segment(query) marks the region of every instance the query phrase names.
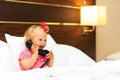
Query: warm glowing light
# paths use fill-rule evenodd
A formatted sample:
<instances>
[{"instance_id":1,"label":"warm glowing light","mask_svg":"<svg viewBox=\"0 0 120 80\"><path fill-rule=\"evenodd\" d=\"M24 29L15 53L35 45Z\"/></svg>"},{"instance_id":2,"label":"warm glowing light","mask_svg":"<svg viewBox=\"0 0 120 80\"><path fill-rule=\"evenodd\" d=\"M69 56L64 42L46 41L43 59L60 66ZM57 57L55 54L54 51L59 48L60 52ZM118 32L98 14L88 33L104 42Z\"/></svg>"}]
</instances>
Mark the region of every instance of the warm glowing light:
<instances>
[{"instance_id":1,"label":"warm glowing light","mask_svg":"<svg viewBox=\"0 0 120 80\"><path fill-rule=\"evenodd\" d=\"M106 20L107 16L106 14L107 10L106 12L106 7L104 6L82 6L81 9L81 17L80 15L81 19L81 25L90 25L94 26L99 25L105 25L106 24Z\"/></svg>"}]
</instances>

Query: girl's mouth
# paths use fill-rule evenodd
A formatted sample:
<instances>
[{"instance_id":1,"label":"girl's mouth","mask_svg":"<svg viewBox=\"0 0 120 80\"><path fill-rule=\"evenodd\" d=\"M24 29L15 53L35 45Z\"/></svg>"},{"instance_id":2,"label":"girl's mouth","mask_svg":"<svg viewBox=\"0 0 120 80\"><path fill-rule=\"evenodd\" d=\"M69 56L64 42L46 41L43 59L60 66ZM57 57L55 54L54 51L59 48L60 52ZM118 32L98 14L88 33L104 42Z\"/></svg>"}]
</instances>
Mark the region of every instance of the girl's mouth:
<instances>
[{"instance_id":1,"label":"girl's mouth","mask_svg":"<svg viewBox=\"0 0 120 80\"><path fill-rule=\"evenodd\" d=\"M43 46L39 46L39 49L43 49L44 47Z\"/></svg>"}]
</instances>

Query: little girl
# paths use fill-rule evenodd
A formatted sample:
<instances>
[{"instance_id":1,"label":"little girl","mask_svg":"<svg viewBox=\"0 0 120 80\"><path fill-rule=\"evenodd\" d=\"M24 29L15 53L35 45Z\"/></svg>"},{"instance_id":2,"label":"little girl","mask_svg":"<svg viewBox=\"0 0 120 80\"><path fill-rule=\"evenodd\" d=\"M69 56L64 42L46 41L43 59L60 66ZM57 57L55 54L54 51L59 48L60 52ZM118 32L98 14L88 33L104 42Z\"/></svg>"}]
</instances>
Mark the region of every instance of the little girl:
<instances>
[{"instance_id":1,"label":"little girl","mask_svg":"<svg viewBox=\"0 0 120 80\"><path fill-rule=\"evenodd\" d=\"M44 56L38 55L38 49L44 49L45 45L46 47L47 34L49 30L48 26L45 26L47 25L43 22L42 21L41 25L33 25L27 29L24 35L25 38L25 42L29 40L31 40L32 44L31 49L30 49L26 47L20 54L19 58L19 62L21 70L27 70L36 68L40 68L41 66L45 67L45 66L52 67L52 66L54 62L54 56L52 52L53 51L49 51L49 53ZM45 63L46 61L47 59L48 61L49 62ZM44 63L45 65L43 66Z\"/></svg>"}]
</instances>

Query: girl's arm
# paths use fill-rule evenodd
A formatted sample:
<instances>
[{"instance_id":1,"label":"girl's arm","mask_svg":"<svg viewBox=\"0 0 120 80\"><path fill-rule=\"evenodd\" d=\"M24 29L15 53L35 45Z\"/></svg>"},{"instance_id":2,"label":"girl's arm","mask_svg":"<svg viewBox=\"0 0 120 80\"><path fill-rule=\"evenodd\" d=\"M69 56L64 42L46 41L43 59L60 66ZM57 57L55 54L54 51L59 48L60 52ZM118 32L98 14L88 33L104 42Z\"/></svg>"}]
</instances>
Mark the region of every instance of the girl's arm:
<instances>
[{"instance_id":1,"label":"girl's arm","mask_svg":"<svg viewBox=\"0 0 120 80\"><path fill-rule=\"evenodd\" d=\"M35 63L38 56L38 54L33 54L30 59L26 59L20 60L20 62L27 71L29 69L32 68Z\"/></svg>"},{"instance_id":2,"label":"girl's arm","mask_svg":"<svg viewBox=\"0 0 120 80\"><path fill-rule=\"evenodd\" d=\"M35 63L38 56L38 49L39 47L33 44L32 43L31 50L32 54L31 58L22 60L20 61L23 66L25 69L29 69L32 68Z\"/></svg>"}]
</instances>

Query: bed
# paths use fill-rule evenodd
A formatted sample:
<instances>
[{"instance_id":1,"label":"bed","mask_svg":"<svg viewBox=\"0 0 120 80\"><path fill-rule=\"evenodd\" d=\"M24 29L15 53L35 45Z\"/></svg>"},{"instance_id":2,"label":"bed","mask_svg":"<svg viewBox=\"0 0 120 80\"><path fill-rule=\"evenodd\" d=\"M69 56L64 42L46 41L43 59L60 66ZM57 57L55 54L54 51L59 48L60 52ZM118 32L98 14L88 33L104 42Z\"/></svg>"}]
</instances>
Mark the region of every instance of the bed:
<instances>
[{"instance_id":1,"label":"bed","mask_svg":"<svg viewBox=\"0 0 120 80\"><path fill-rule=\"evenodd\" d=\"M47 36L47 45L45 48L49 50L53 50L53 52L55 56L55 61L53 67L49 68L48 67L44 68L39 68L31 70L23 71L21 71L19 67L18 60L17 61L20 52L24 47L24 43L23 38L25 37L20 37L8 34L9 33L5 33L4 37L5 35L6 42L1 40L0 41L0 49L1 53L0 60L0 80L38 80L36 79L43 80L120 80L120 62L119 58L115 58L120 52L114 53L114 56L112 55L107 57L106 60L101 60L103 61L96 62L87 55L82 51L81 50L70 45L64 44L60 44L55 42L54 38L49 34ZM112 58L114 57L114 59Z\"/></svg>"},{"instance_id":2,"label":"bed","mask_svg":"<svg viewBox=\"0 0 120 80\"><path fill-rule=\"evenodd\" d=\"M0 2L0 6L1 13L0 16L0 80L120 80L120 61L118 55L120 55L120 52L115 52L114 55L109 56L105 59L101 61L97 62L95 60L95 51L96 53L95 44L95 31L91 32L86 35L83 34L82 26L78 25L71 25L71 23L79 23L79 9L73 8L43 5L39 5L22 3L8 2L8 0ZM53 51L55 58L53 67L49 68L48 67L44 68L39 68L31 70L23 71L20 70L18 62L18 58L20 51L24 48L23 35L25 30L34 23L39 24L39 21L41 21L44 20L50 22L54 22L54 23L58 22L61 24L57 25L49 25L50 29L50 33L46 36L48 37L46 49L51 50ZM69 2L68 0L64 0L68 5L72 5L71 1ZM50 13L44 13L43 8L39 8L41 7L45 7L46 11ZM95 0L90 0L91 2L89 3L94 4L95 4ZM70 23L67 25L63 25L63 23ZM55 2L51 1L50 2L54 4L54 3ZM56 0L55 4L59 1ZM53 11L52 10L56 10L56 13ZM42 0L42 2L47 2L43 0ZM62 2L58 3L62 5ZM62 12L65 11L65 13ZM81 2L80 5L82 4ZM42 16L39 15L41 14Z\"/></svg>"}]
</instances>

